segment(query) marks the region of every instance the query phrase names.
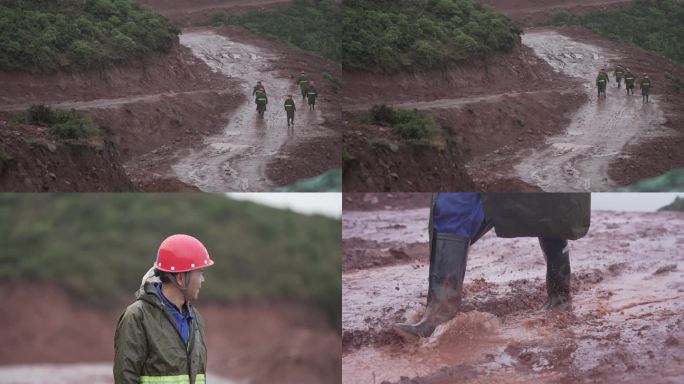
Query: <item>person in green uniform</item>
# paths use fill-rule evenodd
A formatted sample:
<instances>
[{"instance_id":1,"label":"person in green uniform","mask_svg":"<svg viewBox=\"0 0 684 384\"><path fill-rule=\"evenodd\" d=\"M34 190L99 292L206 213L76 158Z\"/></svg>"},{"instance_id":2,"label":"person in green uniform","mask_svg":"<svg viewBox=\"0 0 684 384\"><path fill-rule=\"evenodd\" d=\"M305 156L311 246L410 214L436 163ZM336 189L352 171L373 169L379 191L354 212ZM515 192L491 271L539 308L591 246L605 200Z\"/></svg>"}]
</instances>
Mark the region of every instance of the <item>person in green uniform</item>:
<instances>
[{"instance_id":1,"label":"person in green uniform","mask_svg":"<svg viewBox=\"0 0 684 384\"><path fill-rule=\"evenodd\" d=\"M622 65L617 65L617 66L614 71L615 80L616 80L618 88L619 90L621 87L621 82L624 76L624 69Z\"/></svg>"},{"instance_id":2,"label":"person in green uniform","mask_svg":"<svg viewBox=\"0 0 684 384\"><path fill-rule=\"evenodd\" d=\"M600 98L602 94L605 99L606 95L606 88L608 80L608 77L604 70L600 70L598 74L596 79L596 83L598 90L598 96L596 96Z\"/></svg>"},{"instance_id":3,"label":"person in green uniform","mask_svg":"<svg viewBox=\"0 0 684 384\"><path fill-rule=\"evenodd\" d=\"M314 110L315 108L315 104L317 96L317 91L315 87L315 82L311 81L307 91L308 104L310 108L310 110Z\"/></svg>"},{"instance_id":4,"label":"person in green uniform","mask_svg":"<svg viewBox=\"0 0 684 384\"><path fill-rule=\"evenodd\" d=\"M286 112L287 116L287 125L289 129L291 127L289 126L294 126L294 117L296 109L295 103L293 99L292 98L292 93L289 93L284 103L284 108Z\"/></svg>"},{"instance_id":5,"label":"person in green uniform","mask_svg":"<svg viewBox=\"0 0 684 384\"><path fill-rule=\"evenodd\" d=\"M257 106L257 111L259 115L259 116L263 117L264 112L265 112L268 101L266 94L262 91L257 89L256 94L255 102Z\"/></svg>"},{"instance_id":6,"label":"person in green uniform","mask_svg":"<svg viewBox=\"0 0 684 384\"><path fill-rule=\"evenodd\" d=\"M627 95L632 94L633 96L634 85L636 78L632 73L629 68L627 68L625 74L624 78L626 87Z\"/></svg>"},{"instance_id":7,"label":"person in green uniform","mask_svg":"<svg viewBox=\"0 0 684 384\"><path fill-rule=\"evenodd\" d=\"M649 94L651 83L650 79L646 73L644 73L642 78L640 81L640 88L642 92L642 103L648 103L649 101Z\"/></svg>"},{"instance_id":8,"label":"person in green uniform","mask_svg":"<svg viewBox=\"0 0 684 384\"><path fill-rule=\"evenodd\" d=\"M253 91L252 95L254 96L255 95L257 91L261 91L264 93L266 93L265 89L261 82L262 81L257 81L257 84L253 87Z\"/></svg>"},{"instance_id":9,"label":"person in green uniform","mask_svg":"<svg viewBox=\"0 0 684 384\"><path fill-rule=\"evenodd\" d=\"M298 82L302 96L302 100L304 100L305 99L307 94L307 90L309 86L309 80L304 71L301 71L298 80Z\"/></svg>"}]
</instances>

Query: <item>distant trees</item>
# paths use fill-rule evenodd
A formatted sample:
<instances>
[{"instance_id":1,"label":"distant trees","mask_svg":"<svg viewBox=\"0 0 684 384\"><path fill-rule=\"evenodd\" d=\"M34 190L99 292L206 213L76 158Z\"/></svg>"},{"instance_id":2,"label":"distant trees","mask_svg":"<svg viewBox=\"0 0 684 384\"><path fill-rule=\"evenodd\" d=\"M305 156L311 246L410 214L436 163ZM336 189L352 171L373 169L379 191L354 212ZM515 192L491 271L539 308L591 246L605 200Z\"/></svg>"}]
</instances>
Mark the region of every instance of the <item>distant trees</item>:
<instances>
[{"instance_id":1,"label":"distant trees","mask_svg":"<svg viewBox=\"0 0 684 384\"><path fill-rule=\"evenodd\" d=\"M141 57L154 52L167 52L171 47L178 32L169 25L166 19L154 13L148 8L135 4L128 0L83 0L47 1L7 0L0 3L0 70L51 71L69 67L90 68L127 60L134 57Z\"/></svg>"},{"instance_id":2,"label":"distant trees","mask_svg":"<svg viewBox=\"0 0 684 384\"><path fill-rule=\"evenodd\" d=\"M366 0L345 0L343 4L342 33L342 63L345 69L394 71L406 68L431 68L442 67L474 57L484 57L502 52L508 52L514 47L520 32L506 17L473 0L428 0L418 1L404 0L388 1Z\"/></svg>"},{"instance_id":3,"label":"distant trees","mask_svg":"<svg viewBox=\"0 0 684 384\"><path fill-rule=\"evenodd\" d=\"M209 24L214 25L236 24L260 34L272 40L314 52L335 62L339 62L341 58L340 42L341 38L340 7L335 0L294 0L288 5L272 10L250 12L244 15L228 15L222 12L214 14L209 20Z\"/></svg>"},{"instance_id":4,"label":"distant trees","mask_svg":"<svg viewBox=\"0 0 684 384\"><path fill-rule=\"evenodd\" d=\"M684 2L672 0L636 0L628 6L604 11L593 12L586 15L573 15L565 13L559 14L553 21L557 24L569 24L582 25L593 31L609 38L659 53L679 63L684 65Z\"/></svg>"}]
</instances>

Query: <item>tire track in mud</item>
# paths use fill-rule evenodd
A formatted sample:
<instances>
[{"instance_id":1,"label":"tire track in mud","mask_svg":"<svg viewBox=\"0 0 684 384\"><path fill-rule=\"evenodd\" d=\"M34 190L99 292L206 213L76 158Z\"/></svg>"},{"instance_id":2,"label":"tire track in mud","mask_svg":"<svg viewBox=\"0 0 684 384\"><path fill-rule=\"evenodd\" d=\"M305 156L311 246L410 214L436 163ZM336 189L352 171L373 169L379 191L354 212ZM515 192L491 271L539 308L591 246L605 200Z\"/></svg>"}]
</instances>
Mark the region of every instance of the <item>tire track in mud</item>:
<instances>
[{"instance_id":1,"label":"tire track in mud","mask_svg":"<svg viewBox=\"0 0 684 384\"><path fill-rule=\"evenodd\" d=\"M317 137L328 137L333 135L331 130L322 126L323 118L319 110L309 111L308 105L298 97L299 89L293 80L277 76L270 68L270 62L279 59L276 55L255 46L234 41L210 31L189 31L180 36L180 41L215 71L240 81L240 89L235 91L242 92L248 101L238 106L232 114L222 133L205 139L203 148L178 152L179 161L171 167L177 178L206 192L245 191L267 191L274 187L265 174L266 166L270 159L278 156L279 149L288 142ZM259 81L263 81L269 100L264 119L257 117L251 89ZM294 132L288 134L285 113L281 105L288 92L292 92L297 103Z\"/></svg>"},{"instance_id":2,"label":"tire track in mud","mask_svg":"<svg viewBox=\"0 0 684 384\"><path fill-rule=\"evenodd\" d=\"M572 116L572 122L563 134L547 138L546 146L538 150L525 150L518 154L522 160L513 167L518 177L529 184L536 185L546 191L604 191L614 189L615 185L609 178L607 173L608 165L619 157L626 144L646 136L668 135L670 130L664 127L665 119L657 98L651 95L649 104L642 104L640 93L636 85L636 95L627 97L624 87L617 89L612 72L605 99L598 99L594 82L598 69L604 67L608 70L621 58L597 46L576 41L551 30L527 31L522 38L523 43L533 49L538 56L545 60L558 72L581 80L589 101ZM635 74L639 79L641 74Z\"/></svg>"},{"instance_id":3,"label":"tire track in mud","mask_svg":"<svg viewBox=\"0 0 684 384\"><path fill-rule=\"evenodd\" d=\"M592 226L586 238L571 243L573 310L568 312L547 312L539 309L545 298L544 281L545 267L543 255L535 238L502 239L489 232L473 248L469 257L464 288L466 292L461 313L451 322L439 328L440 335L417 342L401 342L384 334L391 323L411 318L419 313L426 300L428 266L414 263L371 268L343 274L343 383L387 382L408 384L454 382L470 383L491 382L526 383L567 382L634 382L671 383L684 377L681 363L684 359L684 320L680 317L684 308L684 256L678 251L684 244L684 216L676 211L651 213L592 211ZM426 232L428 209L399 211L357 212L343 218L343 237L357 237L377 242L400 237L405 228L394 231L389 225L401 225Z\"/></svg>"}]
</instances>

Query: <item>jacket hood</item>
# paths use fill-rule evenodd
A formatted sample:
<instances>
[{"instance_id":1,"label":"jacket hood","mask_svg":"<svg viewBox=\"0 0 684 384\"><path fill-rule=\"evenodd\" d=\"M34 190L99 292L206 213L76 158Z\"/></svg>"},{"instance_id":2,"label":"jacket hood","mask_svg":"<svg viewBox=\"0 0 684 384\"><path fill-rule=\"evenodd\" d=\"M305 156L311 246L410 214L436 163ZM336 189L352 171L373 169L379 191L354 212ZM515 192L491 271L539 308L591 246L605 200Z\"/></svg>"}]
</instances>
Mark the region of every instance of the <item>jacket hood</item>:
<instances>
[{"instance_id":1,"label":"jacket hood","mask_svg":"<svg viewBox=\"0 0 684 384\"><path fill-rule=\"evenodd\" d=\"M136 300L143 300L152 304L159 307L163 307L163 303L155 287L156 284L161 284L161 281L159 277L154 275L154 268L150 268L145 274L142 279L141 284L135 295Z\"/></svg>"}]
</instances>

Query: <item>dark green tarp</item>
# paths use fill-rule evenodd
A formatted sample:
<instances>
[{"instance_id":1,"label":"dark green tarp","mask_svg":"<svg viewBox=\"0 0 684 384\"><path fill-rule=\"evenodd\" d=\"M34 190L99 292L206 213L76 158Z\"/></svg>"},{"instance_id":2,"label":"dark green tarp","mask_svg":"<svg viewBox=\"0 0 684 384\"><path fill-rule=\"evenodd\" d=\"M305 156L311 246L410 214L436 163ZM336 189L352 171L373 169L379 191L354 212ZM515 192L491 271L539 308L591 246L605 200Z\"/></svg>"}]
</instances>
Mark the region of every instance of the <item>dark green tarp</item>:
<instances>
[{"instance_id":1,"label":"dark green tarp","mask_svg":"<svg viewBox=\"0 0 684 384\"><path fill-rule=\"evenodd\" d=\"M575 240L585 236L590 226L590 213L591 197L589 193L483 193L482 197L485 211L485 218L493 223L497 236L505 238L522 237L541 237L562 238L570 240Z\"/></svg>"}]
</instances>

